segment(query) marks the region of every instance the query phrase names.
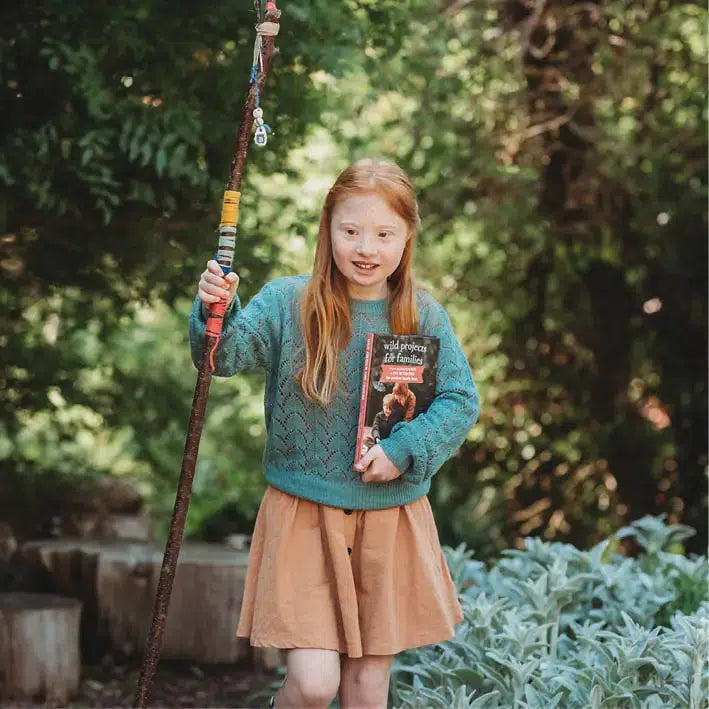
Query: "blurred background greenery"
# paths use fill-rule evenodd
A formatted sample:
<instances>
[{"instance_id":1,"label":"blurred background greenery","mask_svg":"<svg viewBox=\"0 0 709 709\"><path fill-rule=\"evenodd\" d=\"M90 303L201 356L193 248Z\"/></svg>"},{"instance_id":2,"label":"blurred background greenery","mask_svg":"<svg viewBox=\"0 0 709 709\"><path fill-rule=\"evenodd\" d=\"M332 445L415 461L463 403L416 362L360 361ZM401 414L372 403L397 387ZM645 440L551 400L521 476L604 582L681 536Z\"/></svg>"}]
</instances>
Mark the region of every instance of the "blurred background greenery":
<instances>
[{"instance_id":1,"label":"blurred background greenery","mask_svg":"<svg viewBox=\"0 0 709 709\"><path fill-rule=\"evenodd\" d=\"M282 27L263 102L265 118L274 131L265 149L250 149L243 192L237 264L244 301L274 276L309 272L321 200L340 169L367 154L394 159L413 176L424 218L416 255L417 274L447 307L481 390L482 415L462 449L435 477L430 495L443 543L469 543L480 559L521 543L526 534L587 547L629 521L662 512L699 530L686 548L704 552L707 541L707 229L706 10L704 4L663 0L379 0L283 3ZM187 345L187 317L201 269L216 247L216 224L248 81L256 18L252 3L53 0L31 3L11 0L0 9L0 298L0 514L21 538L51 533L53 519L87 482L103 474L136 479L164 536L175 494L195 376ZM254 374L213 381L187 525L191 537L221 540L228 532L250 532L263 489L263 376Z\"/></svg>"}]
</instances>

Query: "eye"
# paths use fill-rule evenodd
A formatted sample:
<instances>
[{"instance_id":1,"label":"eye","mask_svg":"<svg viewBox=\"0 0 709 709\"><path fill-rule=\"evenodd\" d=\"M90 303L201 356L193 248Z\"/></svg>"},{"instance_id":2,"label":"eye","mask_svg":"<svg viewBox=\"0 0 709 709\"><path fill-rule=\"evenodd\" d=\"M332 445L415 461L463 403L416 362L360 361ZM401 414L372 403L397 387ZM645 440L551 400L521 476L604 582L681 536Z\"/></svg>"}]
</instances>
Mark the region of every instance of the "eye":
<instances>
[{"instance_id":1,"label":"eye","mask_svg":"<svg viewBox=\"0 0 709 709\"><path fill-rule=\"evenodd\" d=\"M390 235L390 232L380 232L379 235L380 237L384 238Z\"/></svg>"},{"instance_id":2,"label":"eye","mask_svg":"<svg viewBox=\"0 0 709 709\"><path fill-rule=\"evenodd\" d=\"M348 228L344 231L350 236L354 235L356 233L354 229L350 228Z\"/></svg>"}]
</instances>

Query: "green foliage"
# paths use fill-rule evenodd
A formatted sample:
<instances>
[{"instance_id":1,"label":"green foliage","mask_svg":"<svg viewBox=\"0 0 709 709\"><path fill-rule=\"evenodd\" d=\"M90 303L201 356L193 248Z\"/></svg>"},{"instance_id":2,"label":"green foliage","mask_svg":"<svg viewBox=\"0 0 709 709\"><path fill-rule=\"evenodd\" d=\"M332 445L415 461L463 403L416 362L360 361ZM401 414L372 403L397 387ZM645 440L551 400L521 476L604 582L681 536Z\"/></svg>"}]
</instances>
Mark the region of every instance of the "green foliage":
<instances>
[{"instance_id":1,"label":"green foliage","mask_svg":"<svg viewBox=\"0 0 709 709\"><path fill-rule=\"evenodd\" d=\"M213 252L219 201L228 173L233 143L248 87L256 16L251 3L174 6L167 14L160 3L144 0L127 5L49 1L37 6L20 3L5 4L0 12L0 90L6 109L0 117L0 230L3 234L4 270L18 284L44 294L55 284L81 286L88 300L112 292L118 305L136 297L164 296L171 302L203 259L196 254ZM334 4L317 1L289 7L262 105L278 136L266 150L250 152L250 169L278 170L281 158L301 142L306 127L317 119L327 87L310 79L313 71L341 72L359 56L362 38L385 31L373 23L401 18L405 10L390 2L375 9L355 3ZM269 261L254 256L247 240L241 262L263 278ZM244 209L253 209L247 174ZM339 27L337 44L328 41L332 27Z\"/></svg>"},{"instance_id":2,"label":"green foliage","mask_svg":"<svg viewBox=\"0 0 709 709\"><path fill-rule=\"evenodd\" d=\"M326 125L346 136L352 158L370 152L393 156L415 177L425 221L420 243L424 272L452 313L483 391L481 420L462 455L447 467L445 489L432 492L446 541L464 540L490 553L532 533L581 542L590 536L600 539L624 520L662 511L691 523L700 533L692 542L699 550L706 542L706 300L706 90L706 10L686 3L546 3L535 18L527 2L504 3L455 3L415 8L402 46L393 57L373 46L366 49L366 78L353 76L333 98ZM346 103L346 121L335 107Z\"/></svg>"},{"instance_id":3,"label":"green foliage","mask_svg":"<svg viewBox=\"0 0 709 709\"><path fill-rule=\"evenodd\" d=\"M250 150L242 200L237 268L245 301L270 277L310 269L320 203L340 168L353 158L376 154L395 159L412 174L424 220L415 261L419 275L448 308L482 391L482 416L462 450L437 476L430 494L443 542L469 544L486 558L532 534L581 546L648 512L686 521L699 532L686 543L698 550L706 545L706 35L706 10L696 4L662 2L546 3L536 18L525 2L309 2L284 6L283 25L264 100L265 116L276 132L264 151ZM168 12L151 0L122 5L51 0L40 4L11 2L0 9L0 169L0 393L0 470L41 480L103 473L138 476L164 530L173 501L193 381L184 320L199 272L216 247L214 228L249 72L255 16L251 4L176 5ZM263 439L260 380L239 377L213 384L188 525L190 534L201 534L221 515L247 526L263 486L260 464ZM691 587L693 570L683 569L675 583Z\"/></svg>"},{"instance_id":4,"label":"green foliage","mask_svg":"<svg viewBox=\"0 0 709 709\"><path fill-rule=\"evenodd\" d=\"M163 531L171 509L194 378L185 343L186 293L193 294L199 271L214 251L218 208L249 78L255 16L252 5L230 3L165 7L150 0L121 5L77 2L6 3L0 11L0 91L5 109L0 118L0 298L6 314L0 327L0 460L5 471L33 478L27 485L42 498L41 486L53 475L114 474L140 478ZM291 8L262 103L277 136L264 151L252 150L244 186L238 268L246 301L287 257L279 252L302 240L288 231L306 219L297 202L307 203L307 222L317 208L296 189L282 191L277 170L294 173L281 159L300 143L307 126L317 118L326 87L310 79L314 69L341 73L358 54L362 36L377 34L369 14L401 16L396 2L376 9L353 3L335 4L316 1ZM188 533L223 504L238 501L245 519L253 519L262 482L259 468L264 437L258 378L240 378L213 389L196 480ZM230 441L216 435L217 422L236 433ZM329 42L331 27L340 27L341 42Z\"/></svg>"},{"instance_id":5,"label":"green foliage","mask_svg":"<svg viewBox=\"0 0 709 709\"><path fill-rule=\"evenodd\" d=\"M185 343L187 315L192 302L180 301L175 311L164 305L151 309L137 307L131 317L126 314L109 334L89 323L87 329L76 328L73 320L75 303L67 298L61 303L56 320L43 321L46 311L40 305L28 312L28 338L50 349L44 338L57 336L51 347L55 360L55 375L45 394L21 401L16 387L5 394L17 400L13 428L0 438L4 469L20 474L25 482L8 487L0 498L0 518L14 518L13 510L23 510L33 523L30 529L18 518L16 532L23 536L51 533L51 520L63 503L66 510L87 478L104 474L125 475L137 480L157 525L158 535L164 538L173 504L196 373ZM265 484L259 471L265 436L262 408L263 377L247 375L213 383L193 489L186 533L192 536L206 518L225 505L237 503L251 528ZM39 375L29 368L15 374L16 381ZM61 480L62 486L59 497L53 490ZM58 334L66 327L66 337ZM230 531L250 532L250 528Z\"/></svg>"},{"instance_id":6,"label":"green foliage","mask_svg":"<svg viewBox=\"0 0 709 709\"><path fill-rule=\"evenodd\" d=\"M505 550L503 557L488 570L463 546L443 548L466 615L451 641L398 654L392 670L389 705L397 707L474 707L482 709L497 707L655 707L703 707L709 692L709 597L705 583L709 567L706 557L687 558L663 550L675 539L694 531L679 525L664 526L660 518L645 517L589 550L581 551L570 545L526 538L524 550ZM636 560L612 553L609 547L632 533L646 549ZM686 574L689 567L699 590L690 603L674 579Z\"/></svg>"}]
</instances>

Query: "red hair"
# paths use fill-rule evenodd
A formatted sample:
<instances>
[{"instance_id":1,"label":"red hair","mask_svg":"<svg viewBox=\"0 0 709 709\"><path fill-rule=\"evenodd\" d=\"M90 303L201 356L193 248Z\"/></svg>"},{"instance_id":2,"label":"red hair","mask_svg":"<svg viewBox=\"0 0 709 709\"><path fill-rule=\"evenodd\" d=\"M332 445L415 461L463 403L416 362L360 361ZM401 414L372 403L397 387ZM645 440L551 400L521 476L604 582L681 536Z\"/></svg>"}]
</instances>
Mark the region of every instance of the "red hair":
<instances>
[{"instance_id":1,"label":"red hair","mask_svg":"<svg viewBox=\"0 0 709 709\"><path fill-rule=\"evenodd\" d=\"M301 322L305 345L305 365L296 377L307 399L325 405L329 404L336 388L338 355L346 346L352 336L346 279L342 276L333 259L330 228L333 210L341 200L354 194L375 193L384 199L392 210L404 220L407 226L407 241L399 265L389 279L389 315L392 334L417 334L419 325L416 304L416 285L412 267L414 237L420 225L418 206L413 186L404 171L392 162L362 158L342 171L326 196L321 215L312 276L303 293L301 304Z\"/></svg>"}]
</instances>

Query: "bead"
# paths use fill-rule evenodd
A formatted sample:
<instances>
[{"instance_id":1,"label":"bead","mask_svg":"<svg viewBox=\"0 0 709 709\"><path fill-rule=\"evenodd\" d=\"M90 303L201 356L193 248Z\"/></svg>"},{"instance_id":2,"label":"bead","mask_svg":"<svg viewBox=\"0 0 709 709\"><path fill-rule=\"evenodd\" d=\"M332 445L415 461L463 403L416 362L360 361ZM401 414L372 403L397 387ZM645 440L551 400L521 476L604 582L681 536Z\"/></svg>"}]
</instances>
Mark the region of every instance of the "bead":
<instances>
[{"instance_id":1,"label":"bead","mask_svg":"<svg viewBox=\"0 0 709 709\"><path fill-rule=\"evenodd\" d=\"M267 142L267 132L263 126L257 128L254 138L256 146L265 146Z\"/></svg>"}]
</instances>

